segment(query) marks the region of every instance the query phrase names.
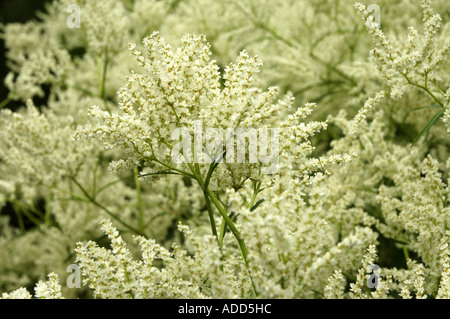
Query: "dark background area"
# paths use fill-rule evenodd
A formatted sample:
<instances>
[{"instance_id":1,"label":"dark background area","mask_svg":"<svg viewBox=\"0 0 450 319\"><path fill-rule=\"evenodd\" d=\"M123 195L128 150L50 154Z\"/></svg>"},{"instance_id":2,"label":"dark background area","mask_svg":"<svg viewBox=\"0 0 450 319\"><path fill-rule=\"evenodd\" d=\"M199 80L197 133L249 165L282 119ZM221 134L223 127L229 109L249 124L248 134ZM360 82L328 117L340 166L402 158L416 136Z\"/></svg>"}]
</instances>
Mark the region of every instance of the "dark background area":
<instances>
[{"instance_id":1,"label":"dark background area","mask_svg":"<svg viewBox=\"0 0 450 319\"><path fill-rule=\"evenodd\" d=\"M46 1L47 2L51 2L51 0L0 0L0 23L4 24L16 22L21 23L25 22L31 19L36 19L36 12L40 11L44 11ZM6 50L4 42L2 38L0 38L0 102L4 100L8 95L8 91L4 84L4 79L8 72L5 57ZM13 109L21 105L23 103L13 101L6 107Z\"/></svg>"}]
</instances>

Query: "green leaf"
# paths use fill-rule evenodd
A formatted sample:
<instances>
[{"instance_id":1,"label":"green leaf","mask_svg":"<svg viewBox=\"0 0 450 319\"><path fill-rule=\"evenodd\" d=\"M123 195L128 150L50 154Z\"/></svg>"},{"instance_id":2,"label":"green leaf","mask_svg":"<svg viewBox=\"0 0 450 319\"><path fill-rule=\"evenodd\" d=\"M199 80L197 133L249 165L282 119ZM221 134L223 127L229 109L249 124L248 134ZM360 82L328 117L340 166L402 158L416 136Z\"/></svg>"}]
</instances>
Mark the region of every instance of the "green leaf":
<instances>
[{"instance_id":1,"label":"green leaf","mask_svg":"<svg viewBox=\"0 0 450 319\"><path fill-rule=\"evenodd\" d=\"M265 199L262 199L258 201L250 210L250 211L254 211L259 205L265 201Z\"/></svg>"},{"instance_id":2,"label":"green leaf","mask_svg":"<svg viewBox=\"0 0 450 319\"><path fill-rule=\"evenodd\" d=\"M429 121L425 126L419 133L415 139L411 146L412 147L415 145L422 135L423 135L428 132L432 125L433 126L439 118L443 115L444 111L442 108L441 110L436 113Z\"/></svg>"},{"instance_id":3,"label":"green leaf","mask_svg":"<svg viewBox=\"0 0 450 319\"><path fill-rule=\"evenodd\" d=\"M228 229L227 225L224 220L222 220L221 228L219 238L220 242L223 242L224 237L228 230ZM236 221L235 220L237 216L237 215L233 210L229 216L232 221Z\"/></svg>"},{"instance_id":4,"label":"green leaf","mask_svg":"<svg viewBox=\"0 0 450 319\"><path fill-rule=\"evenodd\" d=\"M157 175L181 175L181 174L177 172L167 171L160 171L162 172L149 173L138 175L138 177L152 176Z\"/></svg>"}]
</instances>

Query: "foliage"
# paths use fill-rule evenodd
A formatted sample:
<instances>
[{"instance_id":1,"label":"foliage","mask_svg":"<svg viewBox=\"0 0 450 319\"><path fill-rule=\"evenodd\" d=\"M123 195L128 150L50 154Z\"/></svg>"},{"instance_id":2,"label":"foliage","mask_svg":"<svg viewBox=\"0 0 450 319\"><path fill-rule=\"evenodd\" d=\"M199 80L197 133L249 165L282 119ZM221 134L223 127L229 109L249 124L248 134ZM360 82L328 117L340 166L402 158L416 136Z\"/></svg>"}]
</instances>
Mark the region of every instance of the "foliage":
<instances>
[{"instance_id":1,"label":"foliage","mask_svg":"<svg viewBox=\"0 0 450 319\"><path fill-rule=\"evenodd\" d=\"M449 298L450 282L449 242L450 238L449 176L450 88L450 12L445 0L378 0L381 24L377 23L367 4L344 1L229 0L221 1L191 0L60 0L51 3L37 21L2 26L2 35L8 48L7 61L11 71L4 81L10 92L0 112L0 288L3 298L439 298ZM223 140L206 139L180 145L178 133L197 137L210 127L219 132L263 129L279 135L255 147L235 140L223 150ZM69 288L67 266L75 264L82 270L83 288ZM75 3L80 7L81 28L68 28L68 7ZM251 155L265 147L278 152L251 162ZM25 106L14 112L6 108L11 100L21 101ZM230 161L240 151L249 162ZM265 136L258 130L259 144ZM374 287L367 281L376 278Z\"/></svg>"}]
</instances>

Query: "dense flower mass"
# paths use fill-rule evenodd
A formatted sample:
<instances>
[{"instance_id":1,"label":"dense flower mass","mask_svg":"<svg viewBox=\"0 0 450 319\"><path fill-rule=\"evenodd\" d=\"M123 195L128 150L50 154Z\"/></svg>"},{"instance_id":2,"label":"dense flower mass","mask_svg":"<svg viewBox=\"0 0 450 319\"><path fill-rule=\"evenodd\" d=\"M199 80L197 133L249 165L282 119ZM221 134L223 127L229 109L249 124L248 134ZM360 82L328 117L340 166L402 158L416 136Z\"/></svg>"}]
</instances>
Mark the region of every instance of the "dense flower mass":
<instances>
[{"instance_id":1,"label":"dense flower mass","mask_svg":"<svg viewBox=\"0 0 450 319\"><path fill-rule=\"evenodd\" d=\"M450 298L450 189L449 182L450 84L450 19L447 0L381 1L376 3L344 1L229 0L225 1L119 0L54 0L38 18L26 23L1 25L9 71L3 82L10 92L0 107L0 298L330 298L337 299L356 298ZM11 100L23 104L19 109L10 108Z\"/></svg>"}]
</instances>

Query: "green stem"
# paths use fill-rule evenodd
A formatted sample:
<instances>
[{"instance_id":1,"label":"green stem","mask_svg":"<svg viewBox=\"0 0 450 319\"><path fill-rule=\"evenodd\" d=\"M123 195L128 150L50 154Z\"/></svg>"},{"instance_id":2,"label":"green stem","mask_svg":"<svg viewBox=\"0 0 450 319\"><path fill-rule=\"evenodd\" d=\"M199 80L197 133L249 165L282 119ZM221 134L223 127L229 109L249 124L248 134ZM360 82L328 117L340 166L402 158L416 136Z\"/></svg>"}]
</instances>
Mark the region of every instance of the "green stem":
<instances>
[{"instance_id":1,"label":"green stem","mask_svg":"<svg viewBox=\"0 0 450 319\"><path fill-rule=\"evenodd\" d=\"M174 171L180 173L180 174L193 179L196 179L195 174L193 175L183 170L175 168L157 159L155 155L154 156L153 147L152 150L152 157L146 156L139 151L139 150L133 142L130 142L136 152L143 158L148 160L149 161L154 161L165 167L169 169L169 171ZM186 162L188 162L187 159Z\"/></svg>"},{"instance_id":2,"label":"green stem","mask_svg":"<svg viewBox=\"0 0 450 319\"><path fill-rule=\"evenodd\" d=\"M92 196L95 200L96 199L97 189L97 170L99 165L98 161L94 168L93 173L92 190Z\"/></svg>"},{"instance_id":3,"label":"green stem","mask_svg":"<svg viewBox=\"0 0 450 319\"><path fill-rule=\"evenodd\" d=\"M137 153L142 156L142 157L147 159L150 161L154 161L170 170L180 173L180 174L193 179L196 179L195 176L185 171L171 166L159 160L155 157L154 156L152 157L145 156L138 151L137 147L133 144L132 144Z\"/></svg>"},{"instance_id":4,"label":"green stem","mask_svg":"<svg viewBox=\"0 0 450 319\"><path fill-rule=\"evenodd\" d=\"M443 95L447 94L439 87L438 83L433 81L433 83L436 89Z\"/></svg>"},{"instance_id":5,"label":"green stem","mask_svg":"<svg viewBox=\"0 0 450 319\"><path fill-rule=\"evenodd\" d=\"M256 28L257 27L258 27L267 32L275 38L275 39L284 43L290 47L293 48L297 48L294 44L294 43L287 39L283 37L279 34L273 29L269 27L263 23L253 22Z\"/></svg>"},{"instance_id":6,"label":"green stem","mask_svg":"<svg viewBox=\"0 0 450 319\"><path fill-rule=\"evenodd\" d=\"M437 98L428 88L422 85L415 83L410 80L406 74L402 73L402 74L408 82L408 84L412 85L416 87L420 88L429 94L436 102L437 103L442 107L443 107L443 103L438 99Z\"/></svg>"},{"instance_id":7,"label":"green stem","mask_svg":"<svg viewBox=\"0 0 450 319\"><path fill-rule=\"evenodd\" d=\"M214 193L207 187L215 166L210 167L207 177L207 184L203 179L199 170L198 172L195 166L190 163L184 154L187 164L192 173L192 174L179 169L177 169L157 159L154 155L151 157L145 156L141 154L134 143L131 143L137 153L143 157L151 161L154 161L169 169L180 173L197 181L203 190L206 202L211 201L218 210L225 222L232 232L238 242L246 267L250 271L248 259L248 251L245 242L240 233L227 213L226 210ZM218 238L211 205L207 204L213 234ZM258 294L252 280L251 279L256 296ZM125 225L129 228L131 226ZM211 163L215 165L217 163Z\"/></svg>"},{"instance_id":8,"label":"green stem","mask_svg":"<svg viewBox=\"0 0 450 319\"><path fill-rule=\"evenodd\" d=\"M228 215L225 209L219 201L215 195L210 189L206 189L207 194L219 212L221 214L227 225L233 233L239 244L244 260L248 267L248 258L247 260L248 252L245 243L240 233L229 216Z\"/></svg>"},{"instance_id":9,"label":"green stem","mask_svg":"<svg viewBox=\"0 0 450 319\"><path fill-rule=\"evenodd\" d=\"M219 244L220 248L222 248L222 246L218 236L217 231L214 215L211 204L208 197L207 191L212 172L214 169L214 163L211 164L206 178L204 182L203 180L198 166L198 164L194 167L191 163L187 163L191 171L194 175L194 179L197 180L197 181L202 189L206 203L208 214L213 235L215 236Z\"/></svg>"},{"instance_id":10,"label":"green stem","mask_svg":"<svg viewBox=\"0 0 450 319\"><path fill-rule=\"evenodd\" d=\"M250 202L248 206L248 208L250 211L255 202L256 198L260 191L261 182L259 181L255 182L254 183L254 191ZM219 243L221 247L223 243L223 241L227 227L227 225L224 219L223 219L221 224L219 236Z\"/></svg>"},{"instance_id":11,"label":"green stem","mask_svg":"<svg viewBox=\"0 0 450 319\"><path fill-rule=\"evenodd\" d=\"M258 195L260 191L261 181L256 181L254 185L254 190L253 195L251 199L250 203L248 207L249 210L251 210L253 206L257 196Z\"/></svg>"},{"instance_id":12,"label":"green stem","mask_svg":"<svg viewBox=\"0 0 450 319\"><path fill-rule=\"evenodd\" d=\"M258 296L257 290L250 272L250 265L248 259L248 251L244 240L241 236L240 232L238 231L230 217L228 215L226 211L221 204L212 191L208 188L207 192L212 201L221 214L223 219L226 223L227 227L229 227L238 242L241 252L243 258L247 269L249 272L250 279L252 284L255 295Z\"/></svg>"},{"instance_id":13,"label":"green stem","mask_svg":"<svg viewBox=\"0 0 450 319\"><path fill-rule=\"evenodd\" d=\"M292 48L299 48L294 43L280 35L277 31L271 28L264 23L260 21L257 21L257 20L254 15L250 12L249 12L238 3L236 3L241 11L248 17L254 26L254 27L259 28L269 33L272 37L281 42L287 45Z\"/></svg>"},{"instance_id":14,"label":"green stem","mask_svg":"<svg viewBox=\"0 0 450 319\"><path fill-rule=\"evenodd\" d=\"M213 171L217 164L216 162L213 162L210 167L207 176L207 183L203 180L201 176L197 172L194 166L186 160L187 164L194 176L194 179L198 182L202 189L204 193L205 198L207 205L211 225L213 233L216 237L218 241L220 247L222 247L222 242L219 238L217 234L216 226L211 206L208 199L210 199L218 210L226 224L230 229L233 233L239 245L246 267L250 271L248 259L248 251L245 242L240 233L229 216L228 215L226 210L222 204L212 191L208 187L211 176ZM253 287L256 295L258 294L252 280Z\"/></svg>"},{"instance_id":15,"label":"green stem","mask_svg":"<svg viewBox=\"0 0 450 319\"><path fill-rule=\"evenodd\" d=\"M7 106L13 99L12 99L10 95L8 95L0 104L0 110Z\"/></svg>"},{"instance_id":16,"label":"green stem","mask_svg":"<svg viewBox=\"0 0 450 319\"><path fill-rule=\"evenodd\" d=\"M106 100L106 88L105 90L106 84L106 79L109 61L107 54L106 52L104 55L104 60L103 65L101 70L99 70L99 93L100 97L103 101L105 109L109 111L110 111Z\"/></svg>"},{"instance_id":17,"label":"green stem","mask_svg":"<svg viewBox=\"0 0 450 319\"><path fill-rule=\"evenodd\" d=\"M219 244L221 248L223 246L223 242L225 235L226 228L226 224L225 219L222 219L222 220L220 228L219 239Z\"/></svg>"},{"instance_id":18,"label":"green stem","mask_svg":"<svg viewBox=\"0 0 450 319\"><path fill-rule=\"evenodd\" d=\"M132 178L129 176L121 178L108 183L97 189L93 196L93 198L96 198L96 196L108 188L120 182Z\"/></svg>"},{"instance_id":19,"label":"green stem","mask_svg":"<svg viewBox=\"0 0 450 319\"><path fill-rule=\"evenodd\" d=\"M204 189L203 191L204 197L205 199L209 217L210 221L210 223L213 235L215 236L218 241L220 249L221 247L222 249L222 241L221 243L220 238L218 235L215 220L214 215L210 201L209 201L207 192Z\"/></svg>"}]
</instances>

